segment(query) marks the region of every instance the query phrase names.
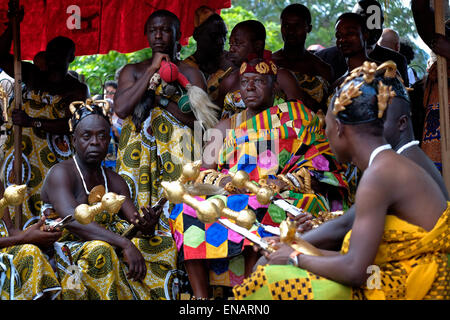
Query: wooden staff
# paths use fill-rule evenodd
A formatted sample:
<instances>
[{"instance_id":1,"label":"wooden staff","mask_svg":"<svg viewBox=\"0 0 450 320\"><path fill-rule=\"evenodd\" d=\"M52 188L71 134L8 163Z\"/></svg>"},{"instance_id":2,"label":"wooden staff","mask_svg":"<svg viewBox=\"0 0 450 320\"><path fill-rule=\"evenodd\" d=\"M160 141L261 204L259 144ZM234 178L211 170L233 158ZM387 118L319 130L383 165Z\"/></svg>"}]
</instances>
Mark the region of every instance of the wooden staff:
<instances>
[{"instance_id":1,"label":"wooden staff","mask_svg":"<svg viewBox=\"0 0 450 320\"><path fill-rule=\"evenodd\" d=\"M20 109L22 104L22 91L21 87L22 83L21 62L20 30L19 9L19 0L11 0L12 18L11 16L13 27L14 65L14 78L15 80L14 85L15 99L14 97L15 104L14 109ZM22 182L22 128L18 125L13 125L14 143L14 157L13 170L16 184L21 186ZM15 227L21 229L22 227L22 205L15 206Z\"/></svg>"},{"instance_id":2,"label":"wooden staff","mask_svg":"<svg viewBox=\"0 0 450 320\"><path fill-rule=\"evenodd\" d=\"M442 169L444 181L448 190L450 190L450 117L448 97L447 63L446 58L439 55L437 55L437 70L438 78L439 100L440 123L441 147L441 155ZM444 22L445 18L445 10L448 6L448 0L434 0L435 28L436 33L445 35L445 26Z\"/></svg>"}]
</instances>

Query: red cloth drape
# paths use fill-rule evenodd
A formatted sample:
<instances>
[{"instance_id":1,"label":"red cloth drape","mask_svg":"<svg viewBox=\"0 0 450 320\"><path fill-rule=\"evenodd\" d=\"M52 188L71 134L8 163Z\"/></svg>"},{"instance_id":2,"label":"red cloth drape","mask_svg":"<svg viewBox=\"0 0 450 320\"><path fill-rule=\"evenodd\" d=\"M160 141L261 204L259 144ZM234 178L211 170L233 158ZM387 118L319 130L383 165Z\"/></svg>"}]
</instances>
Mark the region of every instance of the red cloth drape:
<instances>
[{"instance_id":1,"label":"red cloth drape","mask_svg":"<svg viewBox=\"0 0 450 320\"><path fill-rule=\"evenodd\" d=\"M49 40L60 35L70 38L76 43L76 55L103 54L113 50L123 53L133 52L148 47L148 43L144 33L144 24L149 15L157 9L166 9L180 17L182 37L181 44L185 45L194 28L194 12L200 5L206 5L218 11L223 8L229 8L232 0L21 0L20 4L24 6L25 14L21 27L21 51L23 60L31 60L37 52L44 50ZM0 33L5 29L3 23L7 21L7 14L8 0L0 0ZM75 26L73 16L78 12L70 10L74 4L79 8L81 19L80 29L69 29L68 26Z\"/></svg>"}]
</instances>

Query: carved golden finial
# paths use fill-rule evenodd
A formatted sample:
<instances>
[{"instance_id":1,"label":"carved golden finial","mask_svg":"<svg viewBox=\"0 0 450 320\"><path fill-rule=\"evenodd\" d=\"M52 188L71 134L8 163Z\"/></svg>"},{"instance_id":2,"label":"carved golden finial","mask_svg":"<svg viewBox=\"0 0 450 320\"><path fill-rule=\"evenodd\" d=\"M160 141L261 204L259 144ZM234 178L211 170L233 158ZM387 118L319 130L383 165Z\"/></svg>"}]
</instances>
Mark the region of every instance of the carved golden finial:
<instances>
[{"instance_id":1,"label":"carved golden finial","mask_svg":"<svg viewBox=\"0 0 450 320\"><path fill-rule=\"evenodd\" d=\"M259 203L265 205L270 203L271 199L274 195L274 191L271 188L258 186L250 181L248 173L242 170L235 173L229 172L229 175L232 177L231 184L237 188L246 188L256 195L257 199Z\"/></svg>"},{"instance_id":2,"label":"carved golden finial","mask_svg":"<svg viewBox=\"0 0 450 320\"><path fill-rule=\"evenodd\" d=\"M101 213L104 210L111 214L116 214L120 209L126 198L123 196L112 192L108 192L102 196L101 201L93 205L83 204L76 207L75 211L74 216L77 221L82 224L87 224L92 222L97 214Z\"/></svg>"},{"instance_id":3,"label":"carved golden finial","mask_svg":"<svg viewBox=\"0 0 450 320\"><path fill-rule=\"evenodd\" d=\"M3 117L5 122L8 122L8 116L7 112L8 102L9 95L8 94L1 84L0 85L0 98L2 102L3 106Z\"/></svg>"},{"instance_id":4,"label":"carved golden finial","mask_svg":"<svg viewBox=\"0 0 450 320\"><path fill-rule=\"evenodd\" d=\"M352 82L347 89L342 91L341 93L335 100L333 111L333 114L336 115L340 112L346 109L344 107L352 103L352 99L362 94L362 92L360 89L364 82L360 82L359 84L355 86Z\"/></svg>"},{"instance_id":5,"label":"carved golden finial","mask_svg":"<svg viewBox=\"0 0 450 320\"><path fill-rule=\"evenodd\" d=\"M374 80L376 71L377 71L377 64L373 62L365 61L363 64L361 71L362 71L364 75L363 78L366 83L370 84Z\"/></svg>"},{"instance_id":6,"label":"carved golden finial","mask_svg":"<svg viewBox=\"0 0 450 320\"><path fill-rule=\"evenodd\" d=\"M12 185L5 189L4 194L2 199L0 199L0 219L2 218L4 213L4 209L8 206L17 206L21 204L24 200L26 191L26 185Z\"/></svg>"},{"instance_id":7,"label":"carved golden finial","mask_svg":"<svg viewBox=\"0 0 450 320\"><path fill-rule=\"evenodd\" d=\"M384 77L391 78L395 78L397 75L396 70L397 72L397 67L395 63L391 60L390 60L383 63L379 66L378 65L377 71L381 70L386 69L385 74L384 72Z\"/></svg>"},{"instance_id":8,"label":"carved golden finial","mask_svg":"<svg viewBox=\"0 0 450 320\"><path fill-rule=\"evenodd\" d=\"M392 90L392 86L388 86L383 84L382 81L379 81L378 86L378 92L379 92L377 96L378 102L378 118L382 117L387 107L390 103L393 97L397 96L396 95L395 91Z\"/></svg>"},{"instance_id":9,"label":"carved golden finial","mask_svg":"<svg viewBox=\"0 0 450 320\"><path fill-rule=\"evenodd\" d=\"M237 212L227 208L222 200L218 198L202 201L198 200L187 192L184 186L178 181L168 182L164 180L161 184L164 190L164 195L167 200L175 204L184 203L196 210L197 218L204 223L212 223L218 220L222 216L230 219L235 220L236 224L247 229L252 226L256 218L254 212L250 210L244 210Z\"/></svg>"}]
</instances>

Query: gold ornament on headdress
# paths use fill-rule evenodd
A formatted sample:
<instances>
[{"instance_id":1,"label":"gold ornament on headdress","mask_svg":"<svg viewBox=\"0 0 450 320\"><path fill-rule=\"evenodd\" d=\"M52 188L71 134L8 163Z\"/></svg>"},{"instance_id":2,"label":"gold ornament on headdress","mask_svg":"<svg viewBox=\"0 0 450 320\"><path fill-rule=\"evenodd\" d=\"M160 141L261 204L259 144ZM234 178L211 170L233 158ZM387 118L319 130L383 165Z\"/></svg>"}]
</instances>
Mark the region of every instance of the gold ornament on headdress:
<instances>
[{"instance_id":1,"label":"gold ornament on headdress","mask_svg":"<svg viewBox=\"0 0 450 320\"><path fill-rule=\"evenodd\" d=\"M389 78L395 78L397 75L396 70L397 72L397 67L395 63L391 60L390 60L383 63L379 66L378 65L377 71L381 70L386 69L385 74L384 72L384 77ZM401 81L403 81L402 79Z\"/></svg>"},{"instance_id":2,"label":"gold ornament on headdress","mask_svg":"<svg viewBox=\"0 0 450 320\"><path fill-rule=\"evenodd\" d=\"M362 66L361 70L364 74L363 78L365 82L369 84L373 81L375 77L375 73L377 70L377 64L373 62L365 61Z\"/></svg>"},{"instance_id":3,"label":"gold ornament on headdress","mask_svg":"<svg viewBox=\"0 0 450 320\"><path fill-rule=\"evenodd\" d=\"M341 93L335 100L333 111L333 114L336 115L340 112L346 110L345 106L346 106L352 103L352 99L357 97L361 95L362 91L361 92L360 88L364 83L365 82L360 82L359 84L355 86L352 82L347 89L342 91Z\"/></svg>"},{"instance_id":4,"label":"gold ornament on headdress","mask_svg":"<svg viewBox=\"0 0 450 320\"><path fill-rule=\"evenodd\" d=\"M247 63L245 62L243 62L240 69L240 74L243 74L245 71L247 67Z\"/></svg>"},{"instance_id":5,"label":"gold ornament on headdress","mask_svg":"<svg viewBox=\"0 0 450 320\"><path fill-rule=\"evenodd\" d=\"M396 96L396 92L392 90L392 86L388 86L383 84L382 81L379 81L378 86L378 92L379 92L377 96L378 102L378 118L382 117L384 112L387 107L391 102L392 98Z\"/></svg>"},{"instance_id":6,"label":"gold ornament on headdress","mask_svg":"<svg viewBox=\"0 0 450 320\"><path fill-rule=\"evenodd\" d=\"M87 102L79 101L75 101L70 104L69 107L70 112L73 114L79 109L83 107L87 108L89 111L93 112L91 105L96 105L102 107L102 112L105 117L108 115L110 109L110 105L108 101L104 100L93 100L89 98L85 101ZM69 125L70 131L73 131L73 127L72 120L69 120ZM76 119L79 120L80 116L79 114L75 114Z\"/></svg>"},{"instance_id":7,"label":"gold ornament on headdress","mask_svg":"<svg viewBox=\"0 0 450 320\"><path fill-rule=\"evenodd\" d=\"M270 65L273 73L276 75L277 73L277 68L275 64L271 61L270 60Z\"/></svg>"},{"instance_id":8,"label":"gold ornament on headdress","mask_svg":"<svg viewBox=\"0 0 450 320\"><path fill-rule=\"evenodd\" d=\"M269 73L270 69L269 65L265 62L259 62L255 67L256 71L261 74L265 74Z\"/></svg>"}]
</instances>

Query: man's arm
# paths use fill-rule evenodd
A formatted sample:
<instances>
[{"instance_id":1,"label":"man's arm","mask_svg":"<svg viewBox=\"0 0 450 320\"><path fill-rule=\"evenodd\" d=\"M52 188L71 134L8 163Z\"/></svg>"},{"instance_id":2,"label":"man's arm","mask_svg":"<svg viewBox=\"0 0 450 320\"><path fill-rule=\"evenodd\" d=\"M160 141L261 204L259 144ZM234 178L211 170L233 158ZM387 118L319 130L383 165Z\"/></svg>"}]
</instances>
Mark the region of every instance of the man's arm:
<instances>
[{"instance_id":1,"label":"man's arm","mask_svg":"<svg viewBox=\"0 0 450 320\"><path fill-rule=\"evenodd\" d=\"M167 54L155 53L152 58L152 62L145 70L137 80L135 75L138 71L136 65L126 65L120 73L118 84L118 88L114 98L115 113L121 118L124 119L133 113L134 107L138 104L144 93L148 88L150 80L154 73L159 69L162 59L170 60Z\"/></svg>"},{"instance_id":2,"label":"man's arm","mask_svg":"<svg viewBox=\"0 0 450 320\"><path fill-rule=\"evenodd\" d=\"M386 184L372 177L365 184L361 180L356 196L356 211L349 248L347 253L342 255L337 252L333 255L319 256L314 256L303 254L299 256L299 267L307 270L313 273L340 283L345 285L357 287L363 285L368 276L367 272L367 267L373 263L381 240L384 228L385 217L390 199L390 195L388 194ZM284 246L270 255L269 259L269 264L285 264L288 256L292 249L290 246Z\"/></svg>"},{"instance_id":3,"label":"man's arm","mask_svg":"<svg viewBox=\"0 0 450 320\"><path fill-rule=\"evenodd\" d=\"M69 172L67 168L60 165L55 165L49 172L44 182L45 190L51 190L51 192L44 192L48 198L47 201L53 205L55 211L63 218L70 215L73 215L78 204L74 197L71 189L71 185L73 182L73 174ZM107 242L116 247L123 248L129 245L129 240L118 235L110 231L105 229L94 222L86 225L81 224L74 220L65 227L70 231L84 240L101 240Z\"/></svg>"}]
</instances>

